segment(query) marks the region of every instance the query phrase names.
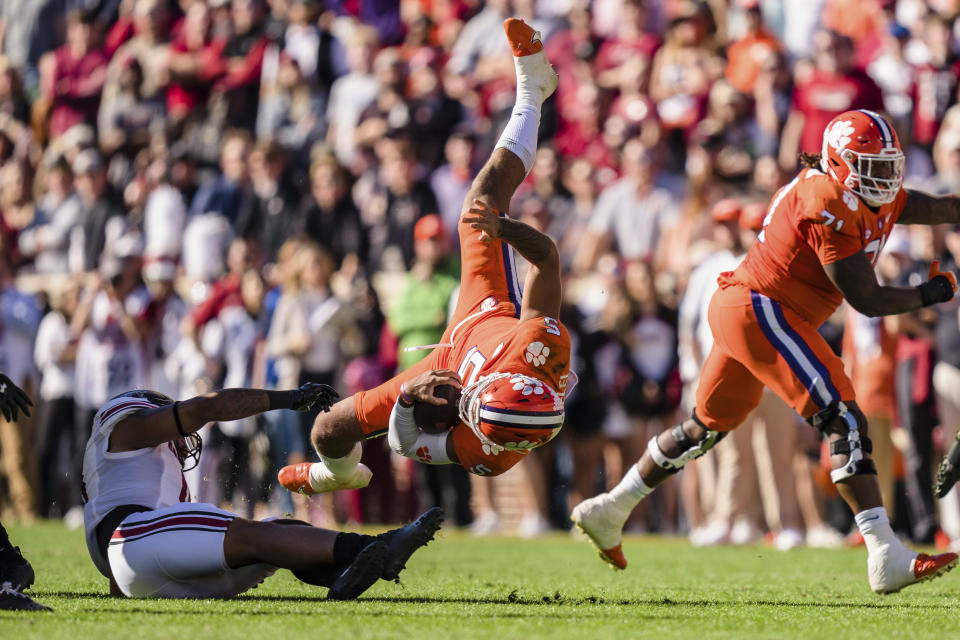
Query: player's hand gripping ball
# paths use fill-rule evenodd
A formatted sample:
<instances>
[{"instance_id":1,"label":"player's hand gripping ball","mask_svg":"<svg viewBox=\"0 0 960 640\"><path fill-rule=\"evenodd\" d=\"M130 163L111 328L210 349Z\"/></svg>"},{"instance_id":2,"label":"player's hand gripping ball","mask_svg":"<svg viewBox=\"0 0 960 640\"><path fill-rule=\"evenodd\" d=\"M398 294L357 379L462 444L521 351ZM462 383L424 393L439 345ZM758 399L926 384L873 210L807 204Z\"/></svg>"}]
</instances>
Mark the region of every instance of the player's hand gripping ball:
<instances>
[{"instance_id":1,"label":"player's hand gripping ball","mask_svg":"<svg viewBox=\"0 0 960 640\"><path fill-rule=\"evenodd\" d=\"M458 407L461 393L459 388L450 384L444 384L434 387L432 396L447 400L447 404L441 405L417 401L414 405L414 418L417 425L426 433L442 433L448 430L460 422Z\"/></svg>"},{"instance_id":2,"label":"player's hand gripping ball","mask_svg":"<svg viewBox=\"0 0 960 640\"><path fill-rule=\"evenodd\" d=\"M461 392L461 383L458 375L452 371L443 369L424 372L404 383L401 388L401 398L408 404L413 402L415 422L425 433L442 433L460 422L458 405Z\"/></svg>"}]
</instances>

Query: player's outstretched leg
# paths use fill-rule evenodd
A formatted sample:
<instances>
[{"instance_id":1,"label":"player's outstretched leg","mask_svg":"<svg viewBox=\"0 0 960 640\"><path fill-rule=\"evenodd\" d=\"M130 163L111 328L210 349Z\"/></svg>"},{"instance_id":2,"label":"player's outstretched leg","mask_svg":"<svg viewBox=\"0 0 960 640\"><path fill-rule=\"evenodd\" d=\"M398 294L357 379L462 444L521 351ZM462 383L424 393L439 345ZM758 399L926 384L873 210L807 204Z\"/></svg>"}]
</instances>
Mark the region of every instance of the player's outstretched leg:
<instances>
[{"instance_id":1,"label":"player's outstretched leg","mask_svg":"<svg viewBox=\"0 0 960 640\"><path fill-rule=\"evenodd\" d=\"M364 435L355 412L355 397L349 397L335 404L329 412L322 412L316 418L311 433L311 440L320 458L318 463L305 462L283 467L278 474L278 480L283 487L293 492L311 495L338 490L363 488L369 484L372 474L368 467L360 463L362 451L360 441Z\"/></svg>"},{"instance_id":2,"label":"player's outstretched leg","mask_svg":"<svg viewBox=\"0 0 960 640\"><path fill-rule=\"evenodd\" d=\"M504 22L504 28L514 59L517 82L516 101L509 120L500 137L491 156L476 177L465 199L464 211L473 205L474 199L479 199L492 208L501 211L507 211L514 192L532 168L535 159L542 104L556 89L558 81L557 75L549 63L544 52L540 34L520 19L510 18Z\"/></svg>"},{"instance_id":3,"label":"player's outstretched leg","mask_svg":"<svg viewBox=\"0 0 960 640\"><path fill-rule=\"evenodd\" d=\"M715 445L725 434L705 428L697 420L690 419L663 432L649 441L647 449L636 464L632 465L619 484L610 491L588 499L575 506L571 514L571 519L577 527L585 533L597 548L602 559L617 569L626 569L627 563L621 547L623 526L636 505L672 474L677 472L688 462L702 455Z\"/></svg>"}]
</instances>

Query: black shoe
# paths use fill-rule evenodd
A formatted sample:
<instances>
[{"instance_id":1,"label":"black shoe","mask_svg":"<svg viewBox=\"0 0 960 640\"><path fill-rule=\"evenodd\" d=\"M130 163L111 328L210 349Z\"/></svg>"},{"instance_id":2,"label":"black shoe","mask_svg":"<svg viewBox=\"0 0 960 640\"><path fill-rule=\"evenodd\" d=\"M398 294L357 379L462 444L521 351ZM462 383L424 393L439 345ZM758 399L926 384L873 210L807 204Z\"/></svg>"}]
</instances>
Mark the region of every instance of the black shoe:
<instances>
[{"instance_id":1,"label":"black shoe","mask_svg":"<svg viewBox=\"0 0 960 640\"><path fill-rule=\"evenodd\" d=\"M0 583L10 583L19 590L27 589L32 585L35 579L35 574L33 569L29 562L22 555L18 547L7 544L0 549Z\"/></svg>"},{"instance_id":2,"label":"black shoe","mask_svg":"<svg viewBox=\"0 0 960 640\"><path fill-rule=\"evenodd\" d=\"M327 595L327 599L336 600L351 600L356 598L379 580L389 556L389 547L383 540L375 540L363 549L333 583Z\"/></svg>"},{"instance_id":3,"label":"black shoe","mask_svg":"<svg viewBox=\"0 0 960 640\"><path fill-rule=\"evenodd\" d=\"M0 586L0 610L44 611L52 611L50 608L34 601L28 596L20 591L11 582L3 582Z\"/></svg>"},{"instance_id":4,"label":"black shoe","mask_svg":"<svg viewBox=\"0 0 960 640\"><path fill-rule=\"evenodd\" d=\"M416 550L424 546L434 538L434 534L439 530L444 518L444 510L439 507L433 507L421 515L413 522L403 527L385 533L377 536L389 544L389 558L382 574L382 579L390 581L396 580L408 560Z\"/></svg>"}]
</instances>

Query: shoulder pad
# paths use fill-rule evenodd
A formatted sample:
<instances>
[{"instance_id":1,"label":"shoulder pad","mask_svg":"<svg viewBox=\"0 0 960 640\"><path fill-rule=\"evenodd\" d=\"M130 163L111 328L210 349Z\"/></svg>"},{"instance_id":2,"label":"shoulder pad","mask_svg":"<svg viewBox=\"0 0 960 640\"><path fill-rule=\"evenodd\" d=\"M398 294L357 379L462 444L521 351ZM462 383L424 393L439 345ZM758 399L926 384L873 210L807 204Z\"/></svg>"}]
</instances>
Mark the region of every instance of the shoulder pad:
<instances>
[{"instance_id":1,"label":"shoulder pad","mask_svg":"<svg viewBox=\"0 0 960 640\"><path fill-rule=\"evenodd\" d=\"M834 179L814 169L808 169L798 185L799 217L815 223L829 225L832 229L841 233L858 235L863 204L855 194Z\"/></svg>"}]
</instances>

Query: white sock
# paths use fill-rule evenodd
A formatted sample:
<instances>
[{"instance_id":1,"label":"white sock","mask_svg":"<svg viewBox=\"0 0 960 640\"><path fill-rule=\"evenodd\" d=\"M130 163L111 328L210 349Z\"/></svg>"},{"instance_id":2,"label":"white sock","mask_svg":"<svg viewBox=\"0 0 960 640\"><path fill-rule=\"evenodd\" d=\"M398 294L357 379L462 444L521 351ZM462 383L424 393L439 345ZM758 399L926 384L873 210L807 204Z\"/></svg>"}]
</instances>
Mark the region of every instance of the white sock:
<instances>
[{"instance_id":1,"label":"white sock","mask_svg":"<svg viewBox=\"0 0 960 640\"><path fill-rule=\"evenodd\" d=\"M514 57L515 68L517 79L517 90L516 105L527 105L536 107L539 111L544 99L542 94L541 87L534 79L542 79L546 75L554 73L543 51L526 56Z\"/></svg>"},{"instance_id":2,"label":"white sock","mask_svg":"<svg viewBox=\"0 0 960 640\"><path fill-rule=\"evenodd\" d=\"M645 497L651 493L653 489L645 484L640 474L637 464L633 464L617 486L612 489L608 494L614 503L623 510L628 513Z\"/></svg>"},{"instance_id":3,"label":"white sock","mask_svg":"<svg viewBox=\"0 0 960 640\"><path fill-rule=\"evenodd\" d=\"M902 545L892 531L885 508L881 506L862 511L855 515L855 521L860 532L863 536L868 553L872 553L892 543Z\"/></svg>"},{"instance_id":4,"label":"white sock","mask_svg":"<svg viewBox=\"0 0 960 640\"><path fill-rule=\"evenodd\" d=\"M322 479L332 477L344 481L348 480L354 473L361 458L362 452L361 444L357 442L352 449L346 456L339 458L331 458L319 453L321 461L312 465L309 472L311 483L319 483Z\"/></svg>"},{"instance_id":5,"label":"white sock","mask_svg":"<svg viewBox=\"0 0 960 640\"><path fill-rule=\"evenodd\" d=\"M523 164L526 175L532 169L537 148L537 140L540 121L540 105L520 104L518 92L518 101L513 110L510 118L497 143L495 148L504 148L515 154Z\"/></svg>"}]
</instances>

